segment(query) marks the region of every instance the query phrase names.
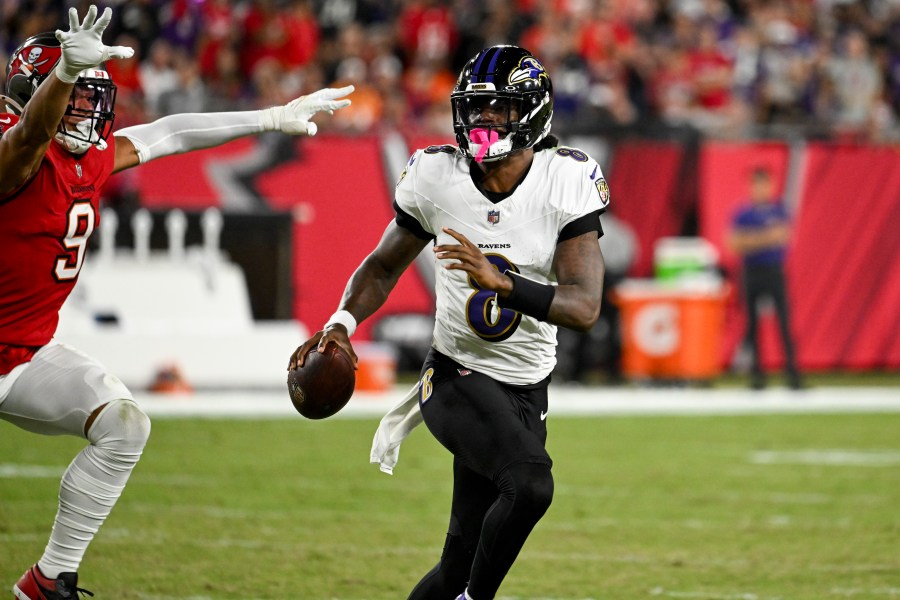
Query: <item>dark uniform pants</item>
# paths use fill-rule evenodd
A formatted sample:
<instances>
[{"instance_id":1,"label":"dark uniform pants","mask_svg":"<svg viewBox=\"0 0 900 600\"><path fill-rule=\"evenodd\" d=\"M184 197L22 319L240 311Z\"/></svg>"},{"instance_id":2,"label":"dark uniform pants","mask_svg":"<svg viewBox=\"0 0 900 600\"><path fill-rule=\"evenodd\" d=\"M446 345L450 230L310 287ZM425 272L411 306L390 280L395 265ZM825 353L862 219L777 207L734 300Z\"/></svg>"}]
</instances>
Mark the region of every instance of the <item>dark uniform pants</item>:
<instances>
[{"instance_id":1,"label":"dark uniform pants","mask_svg":"<svg viewBox=\"0 0 900 600\"><path fill-rule=\"evenodd\" d=\"M764 377L761 363L758 336L759 300L767 297L771 299L775 308L785 356L785 370L790 378L797 378L797 372L794 345L790 329L789 311L784 273L781 265L766 265L764 266L749 266L744 268L744 292L748 319L747 332L747 341L752 352L752 365L751 370L753 377L760 380Z\"/></svg>"},{"instance_id":2,"label":"dark uniform pants","mask_svg":"<svg viewBox=\"0 0 900 600\"><path fill-rule=\"evenodd\" d=\"M481 373L466 368L432 349L422 369L421 411L425 422L434 437L454 455L454 486L448 535L441 560L413 590L410 600L454 600L468 585L469 593L477 600L488 600L493 597L531 530L547 509L552 498L553 484L550 469L552 462L545 448L549 377L535 384L520 386L501 383Z\"/></svg>"}]
</instances>

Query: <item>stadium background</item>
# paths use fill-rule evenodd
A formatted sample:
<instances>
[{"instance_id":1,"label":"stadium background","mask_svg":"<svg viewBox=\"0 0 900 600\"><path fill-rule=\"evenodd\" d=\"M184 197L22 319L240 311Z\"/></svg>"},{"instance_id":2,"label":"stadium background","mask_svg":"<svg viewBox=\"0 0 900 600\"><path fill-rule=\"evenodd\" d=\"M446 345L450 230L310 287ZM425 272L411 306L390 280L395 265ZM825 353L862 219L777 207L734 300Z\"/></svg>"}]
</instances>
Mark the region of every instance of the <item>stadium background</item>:
<instances>
[{"instance_id":1,"label":"stadium background","mask_svg":"<svg viewBox=\"0 0 900 600\"><path fill-rule=\"evenodd\" d=\"M639 248L628 277L652 277L654 243L665 236L701 236L716 245L727 282L737 284L735 258L724 245L724 232L736 203L744 197L747 172L762 163L774 169L796 225L787 268L800 365L805 371L895 369L899 366L900 298L900 239L890 231L900 209L900 123L900 6L888 1L561 0L261 1L119 1L107 40L136 47L136 57L107 65L118 86L117 128L174 112L245 109L276 104L325 85L356 84L353 107L319 121L319 137L295 140L278 134L235 142L220 149L161 160L118 176L106 199L125 219L140 206L161 214L176 207L193 214L212 206L255 227L266 234L241 241L239 234L227 249L246 271L255 319L296 319L313 330L332 312L348 275L378 238L391 214L391 190L406 156L424 144L452 142L448 95L461 64L482 46L503 41L525 45L543 60L555 84L554 131L565 144L584 148L601 162L612 192L614 214L634 230ZM66 7L89 2L4 2L0 41L8 53L28 35L62 26ZM428 315L432 305L427 277L411 270L378 316L409 313ZM718 360L726 370L738 352L744 326L738 293L730 294ZM771 318L763 322L763 351L770 369L782 361ZM361 326L359 340L371 339L377 318ZM246 249L263 237L270 241L265 251ZM127 244L129 233L123 226L118 242ZM166 243L157 230L155 245Z\"/></svg>"},{"instance_id":2,"label":"stadium background","mask_svg":"<svg viewBox=\"0 0 900 600\"><path fill-rule=\"evenodd\" d=\"M524 0L250 2L137 0L113 3L116 18L106 40L136 46L136 59L110 65L120 90L119 127L172 112L247 109L279 103L322 86L351 81L358 87L353 109L318 119L321 135L300 140L276 134L157 162L123 173L107 191L120 227L106 213L72 300L97 297L99 310L85 322L64 314L63 333L127 381L154 422L150 444L115 510L92 544L79 578L97 597L148 600L327 598L377 600L400 599L437 558L447 520L450 456L422 427L410 434L392 478L367 463L377 420L404 393L411 375L388 392L359 392L337 418L314 422L298 417L284 394L284 366L303 329L279 328L289 318L315 329L333 310L347 277L390 219L393 183L414 148L450 140L448 95L459 66L484 44L518 41L542 57L557 87L554 133L598 158L611 185L614 214L633 228L640 249L628 276L650 277L654 243L666 236L705 236L722 252L721 272L734 284L734 260L722 246L722 234L749 167L772 166L797 224L787 268L801 365L818 375L810 389L751 391L724 375L712 385L552 386L548 446L554 459L555 500L501 589L501 600L571 600L673 598L764 600L895 597L900 589L898 413L900 300L898 131L900 6L892 1ZM0 589L6 589L43 550L54 512L60 475L84 441L70 437L42 438L3 423L0 429ZM247 292L254 323L221 320L217 304L198 301L216 272L168 259L173 208L186 212L186 243L201 246L210 206L222 210L221 247L244 272L247 290L222 286L230 301ZM0 44L8 53L28 35L62 26L67 1L0 2ZM182 376L197 388L191 395L149 392L150 351L200 353L205 374L183 361ZM430 313L427 273L409 271L379 317ZM725 374L733 364L743 325L736 295L730 295L717 361ZM135 261L132 225L141 208L151 211L153 260ZM769 321L764 328L767 364L777 369L780 351ZM125 297L146 314L136 326L131 307L108 304ZM101 239L114 231L119 251L111 258ZM374 318L354 340L378 337ZM420 333L422 322L407 319L400 327ZM236 281L218 265L218 284Z\"/></svg>"}]
</instances>

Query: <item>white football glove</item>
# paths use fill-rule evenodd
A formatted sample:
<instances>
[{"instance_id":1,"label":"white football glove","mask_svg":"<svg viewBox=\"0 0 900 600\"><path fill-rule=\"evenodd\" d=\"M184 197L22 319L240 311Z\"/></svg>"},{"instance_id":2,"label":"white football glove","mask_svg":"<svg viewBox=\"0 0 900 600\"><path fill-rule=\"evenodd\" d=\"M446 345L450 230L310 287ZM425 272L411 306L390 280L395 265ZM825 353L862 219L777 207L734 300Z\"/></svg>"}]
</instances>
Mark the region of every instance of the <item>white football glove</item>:
<instances>
[{"instance_id":1,"label":"white football glove","mask_svg":"<svg viewBox=\"0 0 900 600\"><path fill-rule=\"evenodd\" d=\"M331 115L336 110L350 105L351 101L347 99L337 99L354 92L354 86L350 85L342 88L325 88L308 95L300 97L282 106L268 108L260 111L260 125L264 131L281 131L292 135L301 134L312 136L317 133L317 125L308 120L318 112L326 112Z\"/></svg>"},{"instance_id":2,"label":"white football glove","mask_svg":"<svg viewBox=\"0 0 900 600\"><path fill-rule=\"evenodd\" d=\"M109 59L128 58L135 54L132 48L121 46L107 46L102 43L101 36L110 22L112 15L112 10L108 6L97 20L97 6L91 5L82 23L79 26L77 11L73 6L69 11L69 31L56 30L55 35L61 45L62 55L56 69L57 78L67 83L75 83L81 71L94 68Z\"/></svg>"}]
</instances>

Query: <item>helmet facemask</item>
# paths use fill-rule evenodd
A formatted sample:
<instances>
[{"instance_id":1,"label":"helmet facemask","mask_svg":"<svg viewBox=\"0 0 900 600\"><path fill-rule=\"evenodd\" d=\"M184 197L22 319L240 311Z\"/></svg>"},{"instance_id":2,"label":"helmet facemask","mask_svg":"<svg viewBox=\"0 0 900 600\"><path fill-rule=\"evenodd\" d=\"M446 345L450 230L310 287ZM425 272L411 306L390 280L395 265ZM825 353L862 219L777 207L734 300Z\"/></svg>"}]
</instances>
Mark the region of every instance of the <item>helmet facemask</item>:
<instances>
[{"instance_id":1,"label":"helmet facemask","mask_svg":"<svg viewBox=\"0 0 900 600\"><path fill-rule=\"evenodd\" d=\"M470 60L461 73L451 99L454 128L459 146L463 153L478 162L499 160L515 152L532 147L549 134L552 115L552 87L549 77L540 62L526 50L513 46L495 46L482 51Z\"/></svg>"},{"instance_id":2,"label":"helmet facemask","mask_svg":"<svg viewBox=\"0 0 900 600\"><path fill-rule=\"evenodd\" d=\"M106 71L93 69L82 72L74 87L69 105L61 122L55 139L72 153L84 153L94 144L102 151L107 147L106 140L112 131L115 115L113 110L116 96L116 88Z\"/></svg>"},{"instance_id":3,"label":"helmet facemask","mask_svg":"<svg viewBox=\"0 0 900 600\"><path fill-rule=\"evenodd\" d=\"M466 151L477 162L497 160L509 154L512 149L513 135L518 130L521 105L520 99L505 95L475 93L465 93L452 97L452 104L455 130L468 140Z\"/></svg>"}]
</instances>

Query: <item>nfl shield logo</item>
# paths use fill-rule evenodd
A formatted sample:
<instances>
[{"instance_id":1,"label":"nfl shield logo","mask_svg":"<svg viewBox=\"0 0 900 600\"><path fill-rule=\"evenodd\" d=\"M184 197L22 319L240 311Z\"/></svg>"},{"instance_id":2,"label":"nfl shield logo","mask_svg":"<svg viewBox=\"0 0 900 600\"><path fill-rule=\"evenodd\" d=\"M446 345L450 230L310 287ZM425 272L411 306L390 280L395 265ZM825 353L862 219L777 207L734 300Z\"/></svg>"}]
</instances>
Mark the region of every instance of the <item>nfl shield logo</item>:
<instances>
[{"instance_id":1,"label":"nfl shield logo","mask_svg":"<svg viewBox=\"0 0 900 600\"><path fill-rule=\"evenodd\" d=\"M76 173L79 178L81 178L83 174L82 169L80 163L76 163L75 165Z\"/></svg>"},{"instance_id":2,"label":"nfl shield logo","mask_svg":"<svg viewBox=\"0 0 900 600\"><path fill-rule=\"evenodd\" d=\"M489 210L487 214L487 219L489 223L495 225L499 222L500 218L500 210Z\"/></svg>"}]
</instances>

